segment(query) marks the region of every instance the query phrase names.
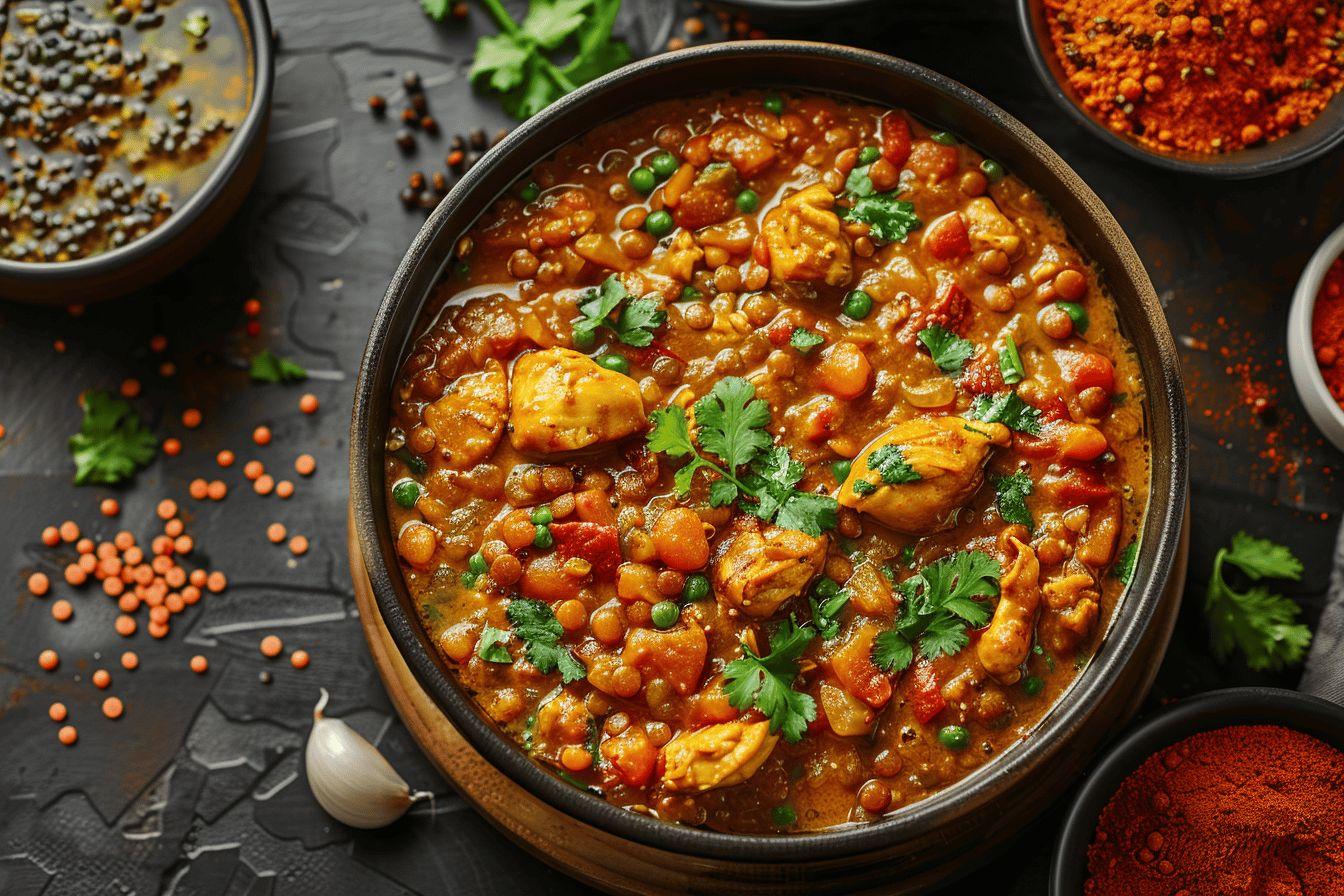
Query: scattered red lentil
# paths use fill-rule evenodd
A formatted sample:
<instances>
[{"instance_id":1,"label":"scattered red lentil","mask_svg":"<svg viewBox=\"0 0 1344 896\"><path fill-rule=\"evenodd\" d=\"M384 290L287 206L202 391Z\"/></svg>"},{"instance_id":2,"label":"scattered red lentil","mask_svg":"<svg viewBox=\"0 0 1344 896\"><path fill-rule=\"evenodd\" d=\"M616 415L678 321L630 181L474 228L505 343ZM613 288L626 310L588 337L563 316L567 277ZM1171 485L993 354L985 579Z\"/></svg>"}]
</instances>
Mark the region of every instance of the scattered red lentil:
<instances>
[{"instance_id":1,"label":"scattered red lentil","mask_svg":"<svg viewBox=\"0 0 1344 896\"><path fill-rule=\"evenodd\" d=\"M308 652L299 648L292 653L290 658L292 666L297 669L301 669L305 668L309 665L310 659Z\"/></svg>"},{"instance_id":2,"label":"scattered red lentil","mask_svg":"<svg viewBox=\"0 0 1344 896\"><path fill-rule=\"evenodd\" d=\"M227 586L227 581L225 576L222 572L214 571L209 573L205 583L207 590L213 593L218 593L223 591Z\"/></svg>"},{"instance_id":3,"label":"scattered red lentil","mask_svg":"<svg viewBox=\"0 0 1344 896\"><path fill-rule=\"evenodd\" d=\"M60 533L57 527L53 526L47 526L42 531L41 536L41 540L44 545L48 547L53 547L60 543Z\"/></svg>"},{"instance_id":4,"label":"scattered red lentil","mask_svg":"<svg viewBox=\"0 0 1344 896\"><path fill-rule=\"evenodd\" d=\"M66 719L68 714L67 709L63 703L57 702L53 702L50 706L48 712L49 718L54 722L62 722Z\"/></svg>"},{"instance_id":5,"label":"scattered red lentil","mask_svg":"<svg viewBox=\"0 0 1344 896\"><path fill-rule=\"evenodd\" d=\"M113 498L106 498L100 504L100 511L104 516L113 517L119 515L121 509L118 501Z\"/></svg>"},{"instance_id":6,"label":"scattered red lentil","mask_svg":"<svg viewBox=\"0 0 1344 896\"><path fill-rule=\"evenodd\" d=\"M263 425L256 428L253 433L253 441L260 446L267 446L272 440L272 432L268 427Z\"/></svg>"},{"instance_id":7,"label":"scattered red lentil","mask_svg":"<svg viewBox=\"0 0 1344 896\"><path fill-rule=\"evenodd\" d=\"M271 494L274 489L274 479L268 474L262 474L254 483L254 491L259 495L265 496Z\"/></svg>"},{"instance_id":8,"label":"scattered red lentil","mask_svg":"<svg viewBox=\"0 0 1344 896\"><path fill-rule=\"evenodd\" d=\"M128 671L135 670L139 665L139 657L134 651L127 651L122 653L120 660L122 667Z\"/></svg>"},{"instance_id":9,"label":"scattered red lentil","mask_svg":"<svg viewBox=\"0 0 1344 896\"><path fill-rule=\"evenodd\" d=\"M254 481L264 474L265 470L264 466L261 461L253 460L246 463L244 467L244 476L249 480Z\"/></svg>"},{"instance_id":10,"label":"scattered red lentil","mask_svg":"<svg viewBox=\"0 0 1344 896\"><path fill-rule=\"evenodd\" d=\"M120 394L124 397L129 399L137 397L141 392L141 385L139 381L133 378L128 378L121 383L120 390Z\"/></svg>"},{"instance_id":11,"label":"scattered red lentil","mask_svg":"<svg viewBox=\"0 0 1344 896\"><path fill-rule=\"evenodd\" d=\"M164 499L157 505L157 513L160 518L164 520L168 520L174 518L178 512L177 503L170 499Z\"/></svg>"},{"instance_id":12,"label":"scattered red lentil","mask_svg":"<svg viewBox=\"0 0 1344 896\"><path fill-rule=\"evenodd\" d=\"M75 744L78 739L78 733L76 728L72 725L64 725L58 732L58 738L60 743L67 746L71 746Z\"/></svg>"},{"instance_id":13,"label":"scattered red lentil","mask_svg":"<svg viewBox=\"0 0 1344 896\"><path fill-rule=\"evenodd\" d=\"M255 317L261 312L261 303L257 298L252 298L245 301L243 308L245 314L250 317Z\"/></svg>"},{"instance_id":14,"label":"scattered red lentil","mask_svg":"<svg viewBox=\"0 0 1344 896\"><path fill-rule=\"evenodd\" d=\"M156 353L160 353L167 349L167 336L161 335L152 336L149 344L152 351Z\"/></svg>"},{"instance_id":15,"label":"scattered red lentil","mask_svg":"<svg viewBox=\"0 0 1344 896\"><path fill-rule=\"evenodd\" d=\"M83 536L76 544L76 549L79 554L87 554L92 553L96 546L94 540Z\"/></svg>"},{"instance_id":16,"label":"scattered red lentil","mask_svg":"<svg viewBox=\"0 0 1344 896\"><path fill-rule=\"evenodd\" d=\"M39 572L35 572L28 577L27 586L31 594L38 597L46 595L50 589L50 579L43 573Z\"/></svg>"},{"instance_id":17,"label":"scattered red lentil","mask_svg":"<svg viewBox=\"0 0 1344 896\"><path fill-rule=\"evenodd\" d=\"M72 563L65 568L64 577L68 584L75 586L83 585L87 578L87 574L77 563Z\"/></svg>"},{"instance_id":18,"label":"scattered red lentil","mask_svg":"<svg viewBox=\"0 0 1344 896\"><path fill-rule=\"evenodd\" d=\"M207 495L211 500L216 501L222 500L227 496L228 490L227 484L220 480L213 480L208 484L207 491Z\"/></svg>"},{"instance_id":19,"label":"scattered red lentil","mask_svg":"<svg viewBox=\"0 0 1344 896\"><path fill-rule=\"evenodd\" d=\"M197 428L201 423L203 418L200 410L195 408L188 408L183 412L181 420L183 425L189 429Z\"/></svg>"},{"instance_id":20,"label":"scattered red lentil","mask_svg":"<svg viewBox=\"0 0 1344 896\"><path fill-rule=\"evenodd\" d=\"M208 484L206 479L198 478L191 481L188 486L188 493L193 499L200 500L205 500L208 496Z\"/></svg>"},{"instance_id":21,"label":"scattered red lentil","mask_svg":"<svg viewBox=\"0 0 1344 896\"><path fill-rule=\"evenodd\" d=\"M105 716L110 719L116 719L122 716L124 709L124 704L118 697L110 696L102 702L102 710Z\"/></svg>"},{"instance_id":22,"label":"scattered red lentil","mask_svg":"<svg viewBox=\"0 0 1344 896\"><path fill-rule=\"evenodd\" d=\"M80 530L78 525L72 521L64 521L59 528L59 533L63 541L67 543L72 543L78 540L80 536Z\"/></svg>"},{"instance_id":23,"label":"scattered red lentil","mask_svg":"<svg viewBox=\"0 0 1344 896\"><path fill-rule=\"evenodd\" d=\"M51 607L51 614L56 621L61 622L65 622L72 618L73 614L73 606L67 601L63 599L54 602Z\"/></svg>"},{"instance_id":24,"label":"scattered red lentil","mask_svg":"<svg viewBox=\"0 0 1344 896\"><path fill-rule=\"evenodd\" d=\"M216 454L216 461L219 466L224 468L231 467L235 462L236 458L235 453L227 449L223 449Z\"/></svg>"},{"instance_id":25,"label":"scattered red lentil","mask_svg":"<svg viewBox=\"0 0 1344 896\"><path fill-rule=\"evenodd\" d=\"M176 365L170 361L165 361L160 364L159 369L160 377L169 378L175 375L177 371Z\"/></svg>"},{"instance_id":26,"label":"scattered red lentil","mask_svg":"<svg viewBox=\"0 0 1344 896\"><path fill-rule=\"evenodd\" d=\"M306 414L315 414L319 408L319 399L314 395L309 393L304 395L300 398L299 405L299 409Z\"/></svg>"},{"instance_id":27,"label":"scattered red lentil","mask_svg":"<svg viewBox=\"0 0 1344 896\"><path fill-rule=\"evenodd\" d=\"M182 447L180 440L173 438L166 438L162 444L162 449L165 454L169 456L176 456L181 453Z\"/></svg>"},{"instance_id":28,"label":"scattered red lentil","mask_svg":"<svg viewBox=\"0 0 1344 896\"><path fill-rule=\"evenodd\" d=\"M59 657L56 651L52 649L45 649L39 654L38 663L41 668L46 671L51 671L57 668L59 664Z\"/></svg>"},{"instance_id":29,"label":"scattered red lentil","mask_svg":"<svg viewBox=\"0 0 1344 896\"><path fill-rule=\"evenodd\" d=\"M164 529L164 534L169 537L174 538L182 534L184 528L184 524L181 519L175 518L165 522Z\"/></svg>"},{"instance_id":30,"label":"scattered red lentil","mask_svg":"<svg viewBox=\"0 0 1344 896\"><path fill-rule=\"evenodd\" d=\"M269 525L266 531L267 538L273 543L277 544L284 541L287 533L284 525L278 522Z\"/></svg>"},{"instance_id":31,"label":"scattered red lentil","mask_svg":"<svg viewBox=\"0 0 1344 896\"><path fill-rule=\"evenodd\" d=\"M309 548L309 541L304 535L294 535L289 542L289 548L294 555L300 556L306 553Z\"/></svg>"},{"instance_id":32,"label":"scattered red lentil","mask_svg":"<svg viewBox=\"0 0 1344 896\"><path fill-rule=\"evenodd\" d=\"M272 658L278 656L283 650L283 642L278 636L272 635L267 635L261 641L259 647L261 653L268 658Z\"/></svg>"},{"instance_id":33,"label":"scattered red lentil","mask_svg":"<svg viewBox=\"0 0 1344 896\"><path fill-rule=\"evenodd\" d=\"M130 637L136 632L138 625L134 617L127 615L119 615L114 623L114 629L121 637Z\"/></svg>"},{"instance_id":34,"label":"scattered red lentil","mask_svg":"<svg viewBox=\"0 0 1344 896\"><path fill-rule=\"evenodd\" d=\"M190 669L195 673L199 675L207 672L209 667L208 659L202 655L194 655L190 661Z\"/></svg>"},{"instance_id":35,"label":"scattered red lentil","mask_svg":"<svg viewBox=\"0 0 1344 896\"><path fill-rule=\"evenodd\" d=\"M111 685L111 674L104 669L98 669L93 674L91 678L92 683L99 689L105 689Z\"/></svg>"},{"instance_id":36,"label":"scattered red lentil","mask_svg":"<svg viewBox=\"0 0 1344 896\"><path fill-rule=\"evenodd\" d=\"M303 476L307 476L312 475L316 468L316 460L311 454L302 454L295 460L295 468L296 472Z\"/></svg>"}]
</instances>

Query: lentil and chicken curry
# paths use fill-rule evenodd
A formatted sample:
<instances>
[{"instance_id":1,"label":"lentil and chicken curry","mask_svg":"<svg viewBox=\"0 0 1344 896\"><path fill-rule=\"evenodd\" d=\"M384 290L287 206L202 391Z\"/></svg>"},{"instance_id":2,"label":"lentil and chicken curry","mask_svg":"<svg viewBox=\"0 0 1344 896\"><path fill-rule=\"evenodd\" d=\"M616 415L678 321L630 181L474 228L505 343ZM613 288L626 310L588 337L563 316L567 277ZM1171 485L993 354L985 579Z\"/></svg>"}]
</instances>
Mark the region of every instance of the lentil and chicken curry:
<instances>
[{"instance_id":1,"label":"lentil and chicken curry","mask_svg":"<svg viewBox=\"0 0 1344 896\"><path fill-rule=\"evenodd\" d=\"M458 244L455 269L442 283L397 384L385 461L389 506L406 581L439 648L481 707L538 762L614 803L667 820L734 832L812 830L877 818L950 785L1026 736L1085 665L1123 591L1147 499L1148 463L1139 368L1097 277L1035 192L947 132L933 132L907 114L820 96L737 93L666 102L598 127L534 169L530 180L497 202Z\"/></svg>"}]
</instances>

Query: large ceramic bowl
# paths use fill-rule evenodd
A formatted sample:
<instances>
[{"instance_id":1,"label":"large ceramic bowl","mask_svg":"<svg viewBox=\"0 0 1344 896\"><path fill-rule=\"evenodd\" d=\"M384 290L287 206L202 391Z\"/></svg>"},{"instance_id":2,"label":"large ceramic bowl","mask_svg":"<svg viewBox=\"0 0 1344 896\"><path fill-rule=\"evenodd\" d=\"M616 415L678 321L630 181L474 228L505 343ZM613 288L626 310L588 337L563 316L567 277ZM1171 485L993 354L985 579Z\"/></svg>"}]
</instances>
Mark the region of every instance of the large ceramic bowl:
<instances>
[{"instance_id":1,"label":"large ceramic bowl","mask_svg":"<svg viewBox=\"0 0 1344 896\"><path fill-rule=\"evenodd\" d=\"M575 92L517 128L460 181L426 222L396 273L374 320L357 385L351 434L351 491L354 537L385 625L419 684L478 752L511 781L584 829L595 829L637 849L675 855L716 893L829 893L881 887L885 892L923 892L1005 841L1071 783L1106 736L1118 731L1144 697L1169 636L1183 575L1180 547L1187 492L1186 419L1174 345L1150 281L1126 236L1098 198L1060 158L1020 123L973 91L921 67L875 53L832 45L785 42L726 43L664 55L626 67ZM620 809L569 785L527 758L461 690L422 629L399 570L385 504L383 445L395 377L430 290L451 258L453 244L481 212L535 163L593 125L654 101L720 90L727 86L821 91L899 107L955 133L1033 185L1060 215L1080 249L1104 271L1125 332L1135 344L1147 389L1148 433L1151 440L1151 496L1135 576L1095 658L1031 736L952 786L879 822L808 835L744 836L676 826ZM565 867L564 854L546 858Z\"/></svg>"}]
</instances>

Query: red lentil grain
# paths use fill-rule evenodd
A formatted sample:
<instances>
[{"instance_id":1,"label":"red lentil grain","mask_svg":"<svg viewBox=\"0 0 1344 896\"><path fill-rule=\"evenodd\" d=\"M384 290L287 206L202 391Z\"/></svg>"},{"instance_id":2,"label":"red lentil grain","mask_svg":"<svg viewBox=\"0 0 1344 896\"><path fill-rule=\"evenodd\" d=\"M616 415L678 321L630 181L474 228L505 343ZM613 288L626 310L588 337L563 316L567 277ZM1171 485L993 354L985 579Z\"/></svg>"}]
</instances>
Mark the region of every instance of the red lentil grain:
<instances>
[{"instance_id":1,"label":"red lentil grain","mask_svg":"<svg viewBox=\"0 0 1344 896\"><path fill-rule=\"evenodd\" d=\"M289 542L289 550L296 556L301 556L307 553L309 546L309 541L304 535L294 535Z\"/></svg>"},{"instance_id":2,"label":"red lentil grain","mask_svg":"<svg viewBox=\"0 0 1344 896\"><path fill-rule=\"evenodd\" d=\"M79 527L75 522L67 520L60 525L59 529L59 533L62 540L67 543L73 543L79 539L80 535L80 531Z\"/></svg>"},{"instance_id":3,"label":"red lentil grain","mask_svg":"<svg viewBox=\"0 0 1344 896\"><path fill-rule=\"evenodd\" d=\"M72 618L73 614L73 606L67 601L62 599L54 602L51 607L51 614L56 621L61 622L66 622Z\"/></svg>"},{"instance_id":4,"label":"red lentil grain","mask_svg":"<svg viewBox=\"0 0 1344 896\"><path fill-rule=\"evenodd\" d=\"M141 385L139 381L133 378L127 378L121 383L120 390L120 394L124 397L130 399L137 397L141 391Z\"/></svg>"},{"instance_id":5,"label":"red lentil grain","mask_svg":"<svg viewBox=\"0 0 1344 896\"><path fill-rule=\"evenodd\" d=\"M216 456L216 461L219 466L225 468L231 467L235 463L236 457L233 451L225 449L218 452Z\"/></svg>"},{"instance_id":6,"label":"red lentil grain","mask_svg":"<svg viewBox=\"0 0 1344 896\"><path fill-rule=\"evenodd\" d=\"M288 480L282 480L276 483L275 493L280 498L286 500L293 496L295 489L294 484Z\"/></svg>"},{"instance_id":7,"label":"red lentil grain","mask_svg":"<svg viewBox=\"0 0 1344 896\"><path fill-rule=\"evenodd\" d=\"M164 534L171 538L175 538L183 533L184 529L184 523L179 518L166 521L164 528Z\"/></svg>"},{"instance_id":8,"label":"red lentil grain","mask_svg":"<svg viewBox=\"0 0 1344 896\"><path fill-rule=\"evenodd\" d=\"M206 582L206 588L212 593L218 593L223 591L227 586L227 580L224 574L218 571L209 572Z\"/></svg>"},{"instance_id":9,"label":"red lentil grain","mask_svg":"<svg viewBox=\"0 0 1344 896\"><path fill-rule=\"evenodd\" d=\"M309 665L310 659L308 652L300 649L293 652L290 657L291 665L297 669L304 669Z\"/></svg>"},{"instance_id":10,"label":"red lentil grain","mask_svg":"<svg viewBox=\"0 0 1344 896\"><path fill-rule=\"evenodd\" d=\"M72 563L65 568L64 577L68 584L78 587L84 584L87 580L87 573L77 564Z\"/></svg>"},{"instance_id":11,"label":"red lentil grain","mask_svg":"<svg viewBox=\"0 0 1344 896\"><path fill-rule=\"evenodd\" d=\"M132 671L138 668L139 664L139 657L134 651L127 651L122 653L120 660L122 667L128 671Z\"/></svg>"},{"instance_id":12,"label":"red lentil grain","mask_svg":"<svg viewBox=\"0 0 1344 896\"><path fill-rule=\"evenodd\" d=\"M301 397L299 403L299 409L306 414L315 414L319 408L319 400L315 395L308 393Z\"/></svg>"},{"instance_id":13,"label":"red lentil grain","mask_svg":"<svg viewBox=\"0 0 1344 896\"><path fill-rule=\"evenodd\" d=\"M119 515L121 509L118 501L113 498L106 498L100 504L100 511L104 516L113 517Z\"/></svg>"},{"instance_id":14,"label":"red lentil grain","mask_svg":"<svg viewBox=\"0 0 1344 896\"><path fill-rule=\"evenodd\" d=\"M273 658L279 655L283 650L283 642L278 636L272 635L268 635L261 640L259 648L264 657Z\"/></svg>"},{"instance_id":15,"label":"red lentil grain","mask_svg":"<svg viewBox=\"0 0 1344 896\"><path fill-rule=\"evenodd\" d=\"M59 742L63 745L68 746L74 745L78 739L78 733L76 728L71 725L66 725L61 728L58 733Z\"/></svg>"},{"instance_id":16,"label":"red lentil grain","mask_svg":"<svg viewBox=\"0 0 1344 896\"><path fill-rule=\"evenodd\" d=\"M41 540L44 545L48 547L53 547L60 543L60 533L57 527L53 526L47 526L42 531L41 536Z\"/></svg>"},{"instance_id":17,"label":"red lentil grain","mask_svg":"<svg viewBox=\"0 0 1344 896\"><path fill-rule=\"evenodd\" d=\"M259 461L253 460L246 463L244 467L244 475L249 481L254 481L264 474L265 470L264 465Z\"/></svg>"},{"instance_id":18,"label":"red lentil grain","mask_svg":"<svg viewBox=\"0 0 1344 896\"><path fill-rule=\"evenodd\" d=\"M169 520L178 515L178 505L171 499L163 499L157 506L157 513L160 518L164 520Z\"/></svg>"},{"instance_id":19,"label":"red lentil grain","mask_svg":"<svg viewBox=\"0 0 1344 896\"><path fill-rule=\"evenodd\" d=\"M203 418L200 410L195 408L188 408L182 413L181 421L184 426L189 429L193 429L197 427L201 424Z\"/></svg>"},{"instance_id":20,"label":"red lentil grain","mask_svg":"<svg viewBox=\"0 0 1344 896\"><path fill-rule=\"evenodd\" d=\"M39 667L46 671L51 671L55 669L59 666L59 656L55 650L49 649L45 649L39 654L38 661Z\"/></svg>"},{"instance_id":21,"label":"red lentil grain","mask_svg":"<svg viewBox=\"0 0 1344 896\"><path fill-rule=\"evenodd\" d=\"M116 719L122 716L124 709L124 705L120 698L114 696L110 696L103 701L102 706L103 714L110 719Z\"/></svg>"},{"instance_id":22,"label":"red lentil grain","mask_svg":"<svg viewBox=\"0 0 1344 896\"><path fill-rule=\"evenodd\" d=\"M260 446L265 446L270 444L272 440L272 432L268 427L263 425L256 428L253 433L253 441Z\"/></svg>"},{"instance_id":23,"label":"red lentil grain","mask_svg":"<svg viewBox=\"0 0 1344 896\"><path fill-rule=\"evenodd\" d=\"M270 542L277 544L285 540L286 534L286 529L283 524L277 522L269 525L266 531L266 536Z\"/></svg>"},{"instance_id":24,"label":"red lentil grain","mask_svg":"<svg viewBox=\"0 0 1344 896\"><path fill-rule=\"evenodd\" d=\"M316 462L314 457L309 454L303 454L298 457L295 462L295 470L301 475L306 477L312 474L316 468Z\"/></svg>"},{"instance_id":25,"label":"red lentil grain","mask_svg":"<svg viewBox=\"0 0 1344 896\"><path fill-rule=\"evenodd\" d=\"M194 655L190 661L190 669L195 673L199 675L204 674L208 671L209 665L207 658L202 655Z\"/></svg>"},{"instance_id":26,"label":"red lentil grain","mask_svg":"<svg viewBox=\"0 0 1344 896\"><path fill-rule=\"evenodd\" d=\"M117 533L114 537L113 543L117 550L122 551L128 550L135 545L136 541L133 534L128 531L124 530Z\"/></svg>"},{"instance_id":27,"label":"red lentil grain","mask_svg":"<svg viewBox=\"0 0 1344 896\"><path fill-rule=\"evenodd\" d=\"M114 628L117 634L123 637L129 637L135 634L138 628L138 624L135 618L129 615L119 615L114 623Z\"/></svg>"},{"instance_id":28,"label":"red lentil grain","mask_svg":"<svg viewBox=\"0 0 1344 896\"><path fill-rule=\"evenodd\" d=\"M105 689L111 685L111 674L104 669L98 669L92 675L91 680L95 687L101 689Z\"/></svg>"},{"instance_id":29,"label":"red lentil grain","mask_svg":"<svg viewBox=\"0 0 1344 896\"><path fill-rule=\"evenodd\" d=\"M168 456L176 456L181 453L182 447L180 440L173 438L169 438L164 440L162 447L163 452Z\"/></svg>"},{"instance_id":30,"label":"red lentil grain","mask_svg":"<svg viewBox=\"0 0 1344 896\"><path fill-rule=\"evenodd\" d=\"M31 594L38 597L46 595L50 589L50 580L44 573L36 572L29 576L27 582L27 586Z\"/></svg>"},{"instance_id":31,"label":"red lentil grain","mask_svg":"<svg viewBox=\"0 0 1344 896\"><path fill-rule=\"evenodd\" d=\"M93 552L96 546L94 540L83 536L76 544L76 549L79 554L89 554Z\"/></svg>"},{"instance_id":32,"label":"red lentil grain","mask_svg":"<svg viewBox=\"0 0 1344 896\"><path fill-rule=\"evenodd\" d=\"M48 712L49 718L54 722L62 722L67 718L68 712L64 704L59 702L53 702L50 706Z\"/></svg>"},{"instance_id":33,"label":"red lentil grain","mask_svg":"<svg viewBox=\"0 0 1344 896\"><path fill-rule=\"evenodd\" d=\"M216 501L222 500L227 496L228 490L227 484L220 480L212 480L207 487L207 495L211 500Z\"/></svg>"},{"instance_id":34,"label":"red lentil grain","mask_svg":"<svg viewBox=\"0 0 1344 896\"><path fill-rule=\"evenodd\" d=\"M262 474L254 483L254 491L259 495L265 496L271 494L274 489L274 479L268 474Z\"/></svg>"}]
</instances>

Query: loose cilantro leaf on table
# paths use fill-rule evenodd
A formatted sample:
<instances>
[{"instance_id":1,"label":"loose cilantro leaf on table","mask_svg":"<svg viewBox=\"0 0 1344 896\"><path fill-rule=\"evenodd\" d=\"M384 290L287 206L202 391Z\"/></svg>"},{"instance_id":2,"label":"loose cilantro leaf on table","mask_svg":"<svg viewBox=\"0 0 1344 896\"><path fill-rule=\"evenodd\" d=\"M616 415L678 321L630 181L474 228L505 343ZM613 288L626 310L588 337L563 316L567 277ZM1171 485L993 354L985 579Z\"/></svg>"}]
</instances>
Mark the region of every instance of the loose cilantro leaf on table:
<instances>
[{"instance_id":1,"label":"loose cilantro leaf on table","mask_svg":"<svg viewBox=\"0 0 1344 896\"><path fill-rule=\"evenodd\" d=\"M991 615L990 608L978 598L996 595L1001 570L996 560L981 551L962 551L940 559L898 585L904 599L894 628L878 635L874 643L873 660L887 672L904 670L913 661L916 650L927 659L954 654L969 645L968 627L977 628L987 624Z\"/></svg>"},{"instance_id":2,"label":"loose cilantro leaf on table","mask_svg":"<svg viewBox=\"0 0 1344 896\"><path fill-rule=\"evenodd\" d=\"M1231 548L1221 548L1216 556L1206 592L1206 612L1210 622L1213 652L1223 660L1236 649L1245 656L1247 667L1253 670L1276 670L1301 661L1311 641L1312 633L1306 625L1295 622L1301 609L1291 600L1258 584L1243 592L1233 589L1224 578L1223 569L1225 562L1235 566L1254 582L1266 577L1299 581L1302 573L1302 564L1286 547L1239 532L1233 538Z\"/></svg>"},{"instance_id":3,"label":"loose cilantro leaf on table","mask_svg":"<svg viewBox=\"0 0 1344 896\"><path fill-rule=\"evenodd\" d=\"M1002 349L999 356L999 363L1001 374L1006 385L1013 385L1019 383L1025 378L1025 370L1014 339L1010 335L1005 335Z\"/></svg>"},{"instance_id":4,"label":"loose cilantro leaf on table","mask_svg":"<svg viewBox=\"0 0 1344 896\"><path fill-rule=\"evenodd\" d=\"M1016 523L1027 527L1028 531L1034 530L1034 520L1025 500L1033 492L1033 484L1029 475L1023 471L1009 475L998 477L992 481L997 494L996 505L999 514L1005 523Z\"/></svg>"},{"instance_id":5,"label":"loose cilantro leaf on table","mask_svg":"<svg viewBox=\"0 0 1344 896\"><path fill-rule=\"evenodd\" d=\"M159 441L144 425L128 403L103 391L91 391L82 396L83 418L80 432L70 438L68 446L76 467L74 484L115 484L130 478L153 458Z\"/></svg>"},{"instance_id":6,"label":"loose cilantro leaf on table","mask_svg":"<svg viewBox=\"0 0 1344 896\"><path fill-rule=\"evenodd\" d=\"M543 673L550 673L558 669L565 684L587 677L586 667L567 649L558 644L563 632L563 628L548 605L536 600L517 598L509 602L506 613L514 633L525 645L526 658Z\"/></svg>"},{"instance_id":7,"label":"loose cilantro leaf on table","mask_svg":"<svg viewBox=\"0 0 1344 896\"><path fill-rule=\"evenodd\" d=\"M1002 423L1010 429L1033 435L1039 435L1041 428L1038 409L1026 403L1013 392L1005 392L994 395L977 395L972 404L969 413L972 418L987 422Z\"/></svg>"},{"instance_id":8,"label":"loose cilantro leaf on table","mask_svg":"<svg viewBox=\"0 0 1344 896\"><path fill-rule=\"evenodd\" d=\"M647 347L652 343L654 331L666 322L667 316L654 299L631 297L617 275L611 275L598 288L589 290L578 306L581 317L572 323L576 342L594 334L600 328L610 329L622 343L636 347Z\"/></svg>"},{"instance_id":9,"label":"loose cilantro leaf on table","mask_svg":"<svg viewBox=\"0 0 1344 896\"><path fill-rule=\"evenodd\" d=\"M787 742L796 743L801 739L809 723L817 717L815 703L809 695L795 691L792 686L799 671L798 659L816 635L810 626L797 626L792 620L784 620L769 637L770 651L765 657L759 656L744 642L741 647L744 656L729 663L724 669L723 688L732 706L739 710L757 709L769 719L771 733L782 733Z\"/></svg>"},{"instance_id":10,"label":"loose cilantro leaf on table","mask_svg":"<svg viewBox=\"0 0 1344 896\"><path fill-rule=\"evenodd\" d=\"M960 373L965 362L974 355L975 347L973 343L956 335L942 326L934 325L921 330L916 337L927 347L934 362L943 373Z\"/></svg>"},{"instance_id":11,"label":"loose cilantro leaf on table","mask_svg":"<svg viewBox=\"0 0 1344 896\"><path fill-rule=\"evenodd\" d=\"M272 353L269 349L264 349L251 359L249 372L252 379L260 382L275 383L294 382L306 379L308 375L306 369L296 363Z\"/></svg>"},{"instance_id":12,"label":"loose cilantro leaf on table","mask_svg":"<svg viewBox=\"0 0 1344 896\"><path fill-rule=\"evenodd\" d=\"M513 658L506 646L509 636L508 632L493 627L487 624L482 629L477 645L476 652L482 659L495 663L508 664L513 662Z\"/></svg>"},{"instance_id":13,"label":"loose cilantro leaf on table","mask_svg":"<svg viewBox=\"0 0 1344 896\"><path fill-rule=\"evenodd\" d=\"M824 337L813 331L803 327L797 327L792 332L790 339L790 345L796 350L805 355L825 342Z\"/></svg>"}]
</instances>

